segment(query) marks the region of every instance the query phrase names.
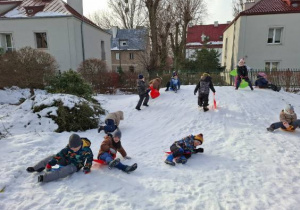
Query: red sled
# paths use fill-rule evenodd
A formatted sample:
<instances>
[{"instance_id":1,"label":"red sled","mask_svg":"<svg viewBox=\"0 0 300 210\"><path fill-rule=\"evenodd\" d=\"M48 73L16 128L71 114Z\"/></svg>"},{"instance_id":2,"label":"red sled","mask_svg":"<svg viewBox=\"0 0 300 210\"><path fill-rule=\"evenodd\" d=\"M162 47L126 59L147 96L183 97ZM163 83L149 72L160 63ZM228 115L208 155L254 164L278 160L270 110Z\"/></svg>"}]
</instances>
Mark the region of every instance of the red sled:
<instances>
[{"instance_id":1,"label":"red sled","mask_svg":"<svg viewBox=\"0 0 300 210\"><path fill-rule=\"evenodd\" d=\"M102 165L106 165L106 162L102 160L98 159L93 159L93 161L97 163ZM112 158L115 159L116 157L116 155L112 155Z\"/></svg>"},{"instance_id":2,"label":"red sled","mask_svg":"<svg viewBox=\"0 0 300 210\"><path fill-rule=\"evenodd\" d=\"M186 155L190 155L192 153L190 152L185 152L182 154ZM166 152L164 153L171 154L172 154L171 150L170 152Z\"/></svg>"},{"instance_id":3,"label":"red sled","mask_svg":"<svg viewBox=\"0 0 300 210\"><path fill-rule=\"evenodd\" d=\"M151 90L150 95L152 99L154 99L160 96L160 92L152 87L152 84L150 87Z\"/></svg>"}]
</instances>

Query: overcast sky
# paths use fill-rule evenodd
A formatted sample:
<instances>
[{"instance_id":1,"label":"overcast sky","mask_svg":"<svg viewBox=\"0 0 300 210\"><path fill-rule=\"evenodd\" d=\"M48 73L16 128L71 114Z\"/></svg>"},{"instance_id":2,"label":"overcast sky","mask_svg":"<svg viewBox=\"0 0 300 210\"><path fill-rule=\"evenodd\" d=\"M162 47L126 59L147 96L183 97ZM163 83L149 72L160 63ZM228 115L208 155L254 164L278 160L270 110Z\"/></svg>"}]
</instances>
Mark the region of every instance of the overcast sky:
<instances>
[{"instance_id":1,"label":"overcast sky","mask_svg":"<svg viewBox=\"0 0 300 210\"><path fill-rule=\"evenodd\" d=\"M213 24L214 21L218 21L220 23L227 23L225 22L230 21L233 19L232 12L232 0L206 0L209 14L207 18L204 20L206 25L207 24ZM90 13L92 13L99 10L107 10L107 0L83 0L83 5L84 15L86 16Z\"/></svg>"}]
</instances>

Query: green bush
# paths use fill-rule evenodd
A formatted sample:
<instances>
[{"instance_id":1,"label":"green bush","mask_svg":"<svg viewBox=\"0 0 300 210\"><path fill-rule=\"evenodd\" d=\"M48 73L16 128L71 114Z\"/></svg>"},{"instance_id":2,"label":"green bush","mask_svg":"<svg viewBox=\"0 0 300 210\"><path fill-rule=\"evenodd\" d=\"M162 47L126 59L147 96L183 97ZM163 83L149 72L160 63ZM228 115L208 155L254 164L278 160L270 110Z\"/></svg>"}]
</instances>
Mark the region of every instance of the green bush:
<instances>
[{"instance_id":1,"label":"green bush","mask_svg":"<svg viewBox=\"0 0 300 210\"><path fill-rule=\"evenodd\" d=\"M51 93L63 93L75 95L79 97L82 97L90 101L93 93L91 85L85 82L83 78L76 72L72 70L70 70L65 72L56 74L54 77L49 78L48 84L50 85L46 87L47 91Z\"/></svg>"}]
</instances>

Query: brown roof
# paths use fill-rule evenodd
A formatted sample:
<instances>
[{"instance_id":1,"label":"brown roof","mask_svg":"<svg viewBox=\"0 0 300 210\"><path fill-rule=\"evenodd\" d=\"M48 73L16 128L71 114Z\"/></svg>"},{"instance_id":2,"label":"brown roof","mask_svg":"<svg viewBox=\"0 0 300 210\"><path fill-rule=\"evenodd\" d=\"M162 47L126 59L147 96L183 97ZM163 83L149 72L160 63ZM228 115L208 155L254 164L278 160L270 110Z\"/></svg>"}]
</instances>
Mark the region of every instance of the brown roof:
<instances>
[{"instance_id":1,"label":"brown roof","mask_svg":"<svg viewBox=\"0 0 300 210\"><path fill-rule=\"evenodd\" d=\"M100 29L105 32L104 30L103 30L98 26L90 20L79 13L65 2L61 0L47 0L49 1L41 0L25 0L21 1L9 0L0 0L0 4L11 4L14 2L20 2L17 7L15 7L8 11L2 14L0 14L0 18L4 18L25 17L38 17L43 16L41 17L62 16L74 16L79 19L91 25ZM39 7L43 6L43 10L38 12L34 14L27 14L26 9L27 8ZM17 14L16 16L12 16L10 15L12 11Z\"/></svg>"}]
</instances>

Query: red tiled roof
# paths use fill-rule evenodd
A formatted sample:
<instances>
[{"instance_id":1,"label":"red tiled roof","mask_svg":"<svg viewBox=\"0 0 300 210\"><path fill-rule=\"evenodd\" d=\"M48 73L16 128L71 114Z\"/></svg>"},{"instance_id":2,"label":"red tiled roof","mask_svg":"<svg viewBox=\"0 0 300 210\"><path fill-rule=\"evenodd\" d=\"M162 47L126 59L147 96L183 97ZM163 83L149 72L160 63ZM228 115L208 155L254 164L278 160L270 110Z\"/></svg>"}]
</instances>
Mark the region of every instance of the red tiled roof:
<instances>
[{"instance_id":1,"label":"red tiled roof","mask_svg":"<svg viewBox=\"0 0 300 210\"><path fill-rule=\"evenodd\" d=\"M291 4L290 6L283 0L260 0L259 2L249 9L244 11L240 13L241 16L254 15L270 14L287 13L299 13L300 11L300 3L299 1L298 7L293 7Z\"/></svg>"},{"instance_id":2,"label":"red tiled roof","mask_svg":"<svg viewBox=\"0 0 300 210\"><path fill-rule=\"evenodd\" d=\"M89 19L83 16L70 6L68 4L61 0L51 0L47 1L43 0L23 0L21 4L15 9L17 9L20 15L24 17L31 17L36 15L28 15L25 8L32 7L37 7L44 6L44 8L42 12L50 12L48 16L52 16L51 12L55 13L54 12L62 16L68 16L72 15L78 18L79 19L83 19L83 21L98 28L105 32L104 30L103 30ZM16 0L0 0L1 5L2 4L10 4ZM6 15L9 11L6 12L0 15L0 18L6 18L4 17L11 18L6 16ZM11 11L16 8L12 9ZM42 16L45 17L47 17L46 16Z\"/></svg>"},{"instance_id":3,"label":"red tiled roof","mask_svg":"<svg viewBox=\"0 0 300 210\"><path fill-rule=\"evenodd\" d=\"M202 36L203 33L205 36L209 36L209 40L207 41L220 41L224 40L221 38L220 40L220 36L223 36L223 33L224 29L230 24L219 24L216 28L213 24L211 25L199 25L193 26L188 28L187 35L187 43L199 42L202 44L203 44L201 36Z\"/></svg>"}]
</instances>

